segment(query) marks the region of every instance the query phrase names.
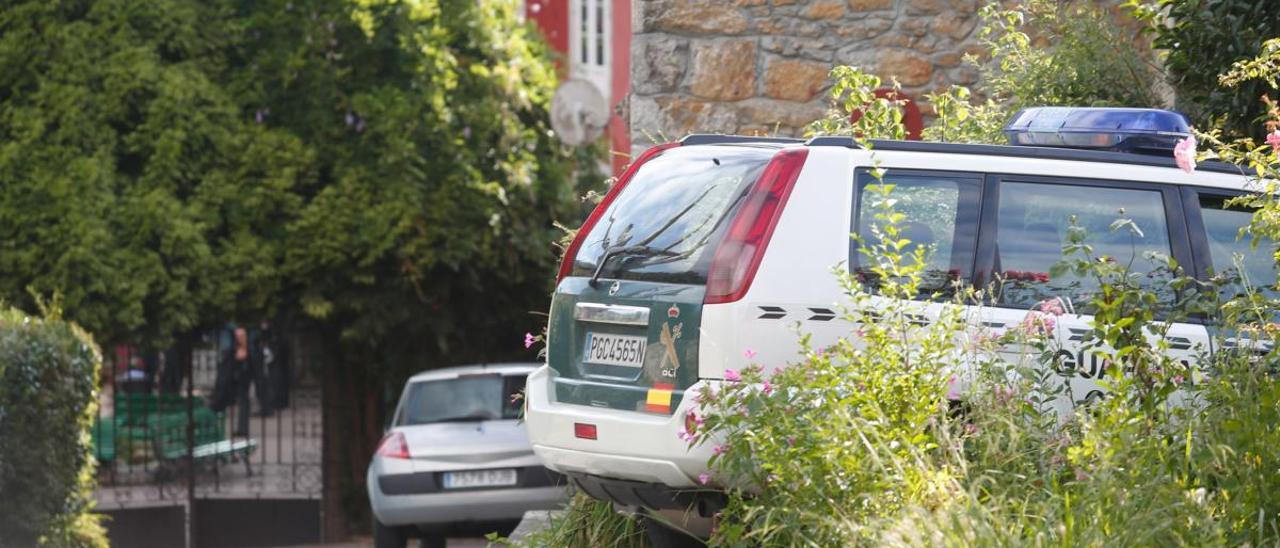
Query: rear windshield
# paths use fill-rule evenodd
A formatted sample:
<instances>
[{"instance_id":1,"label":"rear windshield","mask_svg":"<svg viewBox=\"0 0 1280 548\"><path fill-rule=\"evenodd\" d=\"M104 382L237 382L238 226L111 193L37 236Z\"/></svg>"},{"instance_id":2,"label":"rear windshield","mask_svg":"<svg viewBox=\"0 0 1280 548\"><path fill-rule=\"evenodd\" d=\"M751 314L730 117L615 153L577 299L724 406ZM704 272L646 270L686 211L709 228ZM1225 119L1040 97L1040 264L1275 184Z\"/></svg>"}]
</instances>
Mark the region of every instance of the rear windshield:
<instances>
[{"instance_id":1,"label":"rear windshield","mask_svg":"<svg viewBox=\"0 0 1280 548\"><path fill-rule=\"evenodd\" d=\"M639 280L688 284L705 284L714 249L733 213L776 150L738 146L698 146L673 148L652 159L641 167L587 235L575 259L573 276L592 276L604 251L612 247L645 246L652 249L649 253L618 254L609 258L601 274L604 278Z\"/></svg>"},{"instance_id":2,"label":"rear windshield","mask_svg":"<svg viewBox=\"0 0 1280 548\"><path fill-rule=\"evenodd\" d=\"M414 425L445 422L462 422L519 418L520 404L514 397L525 387L526 375L515 375L484 374L463 376L457 378L415 382L409 384L397 425Z\"/></svg>"}]
</instances>

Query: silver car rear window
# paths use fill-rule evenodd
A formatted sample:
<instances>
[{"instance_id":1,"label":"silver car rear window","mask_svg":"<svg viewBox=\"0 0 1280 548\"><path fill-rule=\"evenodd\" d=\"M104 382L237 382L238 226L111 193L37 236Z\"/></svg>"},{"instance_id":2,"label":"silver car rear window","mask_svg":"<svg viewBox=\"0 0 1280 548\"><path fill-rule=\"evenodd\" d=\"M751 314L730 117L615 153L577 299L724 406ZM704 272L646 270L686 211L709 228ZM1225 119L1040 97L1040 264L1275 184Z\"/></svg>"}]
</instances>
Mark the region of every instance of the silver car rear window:
<instances>
[{"instance_id":1,"label":"silver car rear window","mask_svg":"<svg viewBox=\"0 0 1280 548\"><path fill-rule=\"evenodd\" d=\"M456 378L412 382L406 390L403 403L396 424L401 426L448 422L470 422L519 418L520 403L516 397L525 387L526 375L477 374L460 376Z\"/></svg>"}]
</instances>

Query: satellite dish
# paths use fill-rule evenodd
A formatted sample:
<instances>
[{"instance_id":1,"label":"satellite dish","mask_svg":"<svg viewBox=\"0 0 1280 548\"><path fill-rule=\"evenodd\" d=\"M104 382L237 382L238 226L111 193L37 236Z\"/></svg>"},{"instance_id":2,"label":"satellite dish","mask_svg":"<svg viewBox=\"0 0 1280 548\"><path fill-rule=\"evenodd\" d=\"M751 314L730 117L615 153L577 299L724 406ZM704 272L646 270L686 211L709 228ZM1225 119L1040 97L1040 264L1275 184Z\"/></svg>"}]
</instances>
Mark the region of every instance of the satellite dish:
<instances>
[{"instance_id":1,"label":"satellite dish","mask_svg":"<svg viewBox=\"0 0 1280 548\"><path fill-rule=\"evenodd\" d=\"M609 119L608 105L603 95L595 85L585 80L571 79L562 83L555 93L552 102L550 115L552 128L564 144L575 146L590 142L598 138Z\"/></svg>"}]
</instances>

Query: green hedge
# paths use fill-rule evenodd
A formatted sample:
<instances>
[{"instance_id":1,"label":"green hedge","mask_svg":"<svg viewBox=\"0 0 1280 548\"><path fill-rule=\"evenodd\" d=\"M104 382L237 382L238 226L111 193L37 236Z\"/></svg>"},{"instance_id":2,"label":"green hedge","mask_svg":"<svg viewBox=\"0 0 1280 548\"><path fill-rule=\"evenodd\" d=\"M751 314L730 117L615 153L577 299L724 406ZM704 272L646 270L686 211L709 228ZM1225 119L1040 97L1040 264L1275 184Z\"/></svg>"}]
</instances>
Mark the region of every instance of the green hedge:
<instances>
[{"instance_id":1,"label":"green hedge","mask_svg":"<svg viewBox=\"0 0 1280 548\"><path fill-rule=\"evenodd\" d=\"M96 380L102 359L91 337L77 326L57 318L55 313L46 318L34 317L12 308L0 310L0 546L107 546L105 535L97 517L90 513L95 462L92 457L89 432L97 406Z\"/></svg>"}]
</instances>

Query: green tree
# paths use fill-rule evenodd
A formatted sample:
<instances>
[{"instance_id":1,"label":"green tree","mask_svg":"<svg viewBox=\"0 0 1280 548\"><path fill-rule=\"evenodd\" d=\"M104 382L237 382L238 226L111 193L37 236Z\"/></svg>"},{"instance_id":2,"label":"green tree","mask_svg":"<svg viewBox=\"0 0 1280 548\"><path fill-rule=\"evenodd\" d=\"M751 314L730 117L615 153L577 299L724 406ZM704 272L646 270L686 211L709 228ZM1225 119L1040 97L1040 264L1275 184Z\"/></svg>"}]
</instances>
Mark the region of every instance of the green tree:
<instances>
[{"instance_id":1,"label":"green tree","mask_svg":"<svg viewBox=\"0 0 1280 548\"><path fill-rule=\"evenodd\" d=\"M297 189L305 202L287 226L284 269L290 281L288 293L329 344L323 351L337 363L326 398L345 407L326 427L342 434L342 459L351 510L363 509L364 468L382 429L381 394L395 392L406 375L428 367L533 356L520 347L521 335L542 322L528 313L545 310L557 256L555 219L570 220L579 210L569 176L573 163L549 130L547 107L557 79L546 48L518 18L515 1L354 2L334 0L230 1L242 24L234 87L246 110L262 117L264 126L286 130L314 152L313 178Z\"/></svg>"},{"instance_id":2,"label":"green tree","mask_svg":"<svg viewBox=\"0 0 1280 548\"><path fill-rule=\"evenodd\" d=\"M1164 65L1170 82L1177 94L1177 108L1191 116L1196 127L1205 130L1221 127L1229 137L1261 138L1261 124L1267 108L1258 99L1269 89L1263 80L1248 80L1235 87L1219 86L1218 75L1228 71L1233 63L1258 56L1263 41L1280 36L1280 11L1273 0L1162 0L1142 2L1131 0L1125 3L1149 24L1155 46L1165 51Z\"/></svg>"},{"instance_id":3,"label":"green tree","mask_svg":"<svg viewBox=\"0 0 1280 548\"><path fill-rule=\"evenodd\" d=\"M555 219L571 224L582 213L576 163L549 129L547 107L557 80L548 50L519 18L514 0L385 0L31 0L6 2L0 16L0 299L31 309L30 291L62 294L65 313L109 344L128 341L156 346L228 319L250 321L283 313L317 334L330 365L328 431L340 433L349 499L359 508L365 463L382 428L382 397L410 372L435 366L525 357L520 335L540 322L528 313L545 310L557 256Z\"/></svg>"},{"instance_id":4,"label":"green tree","mask_svg":"<svg viewBox=\"0 0 1280 548\"><path fill-rule=\"evenodd\" d=\"M292 191L309 158L296 138L257 125L244 116L234 96L221 86L228 68L223 51L236 39L221 12L205 4L178 0L14 1L0 11L0 220L0 299L31 309L29 291L62 294L66 314L93 332L105 343L129 341L158 345L216 319L264 307L280 284L281 245L271 239L300 201Z\"/></svg>"}]
</instances>

